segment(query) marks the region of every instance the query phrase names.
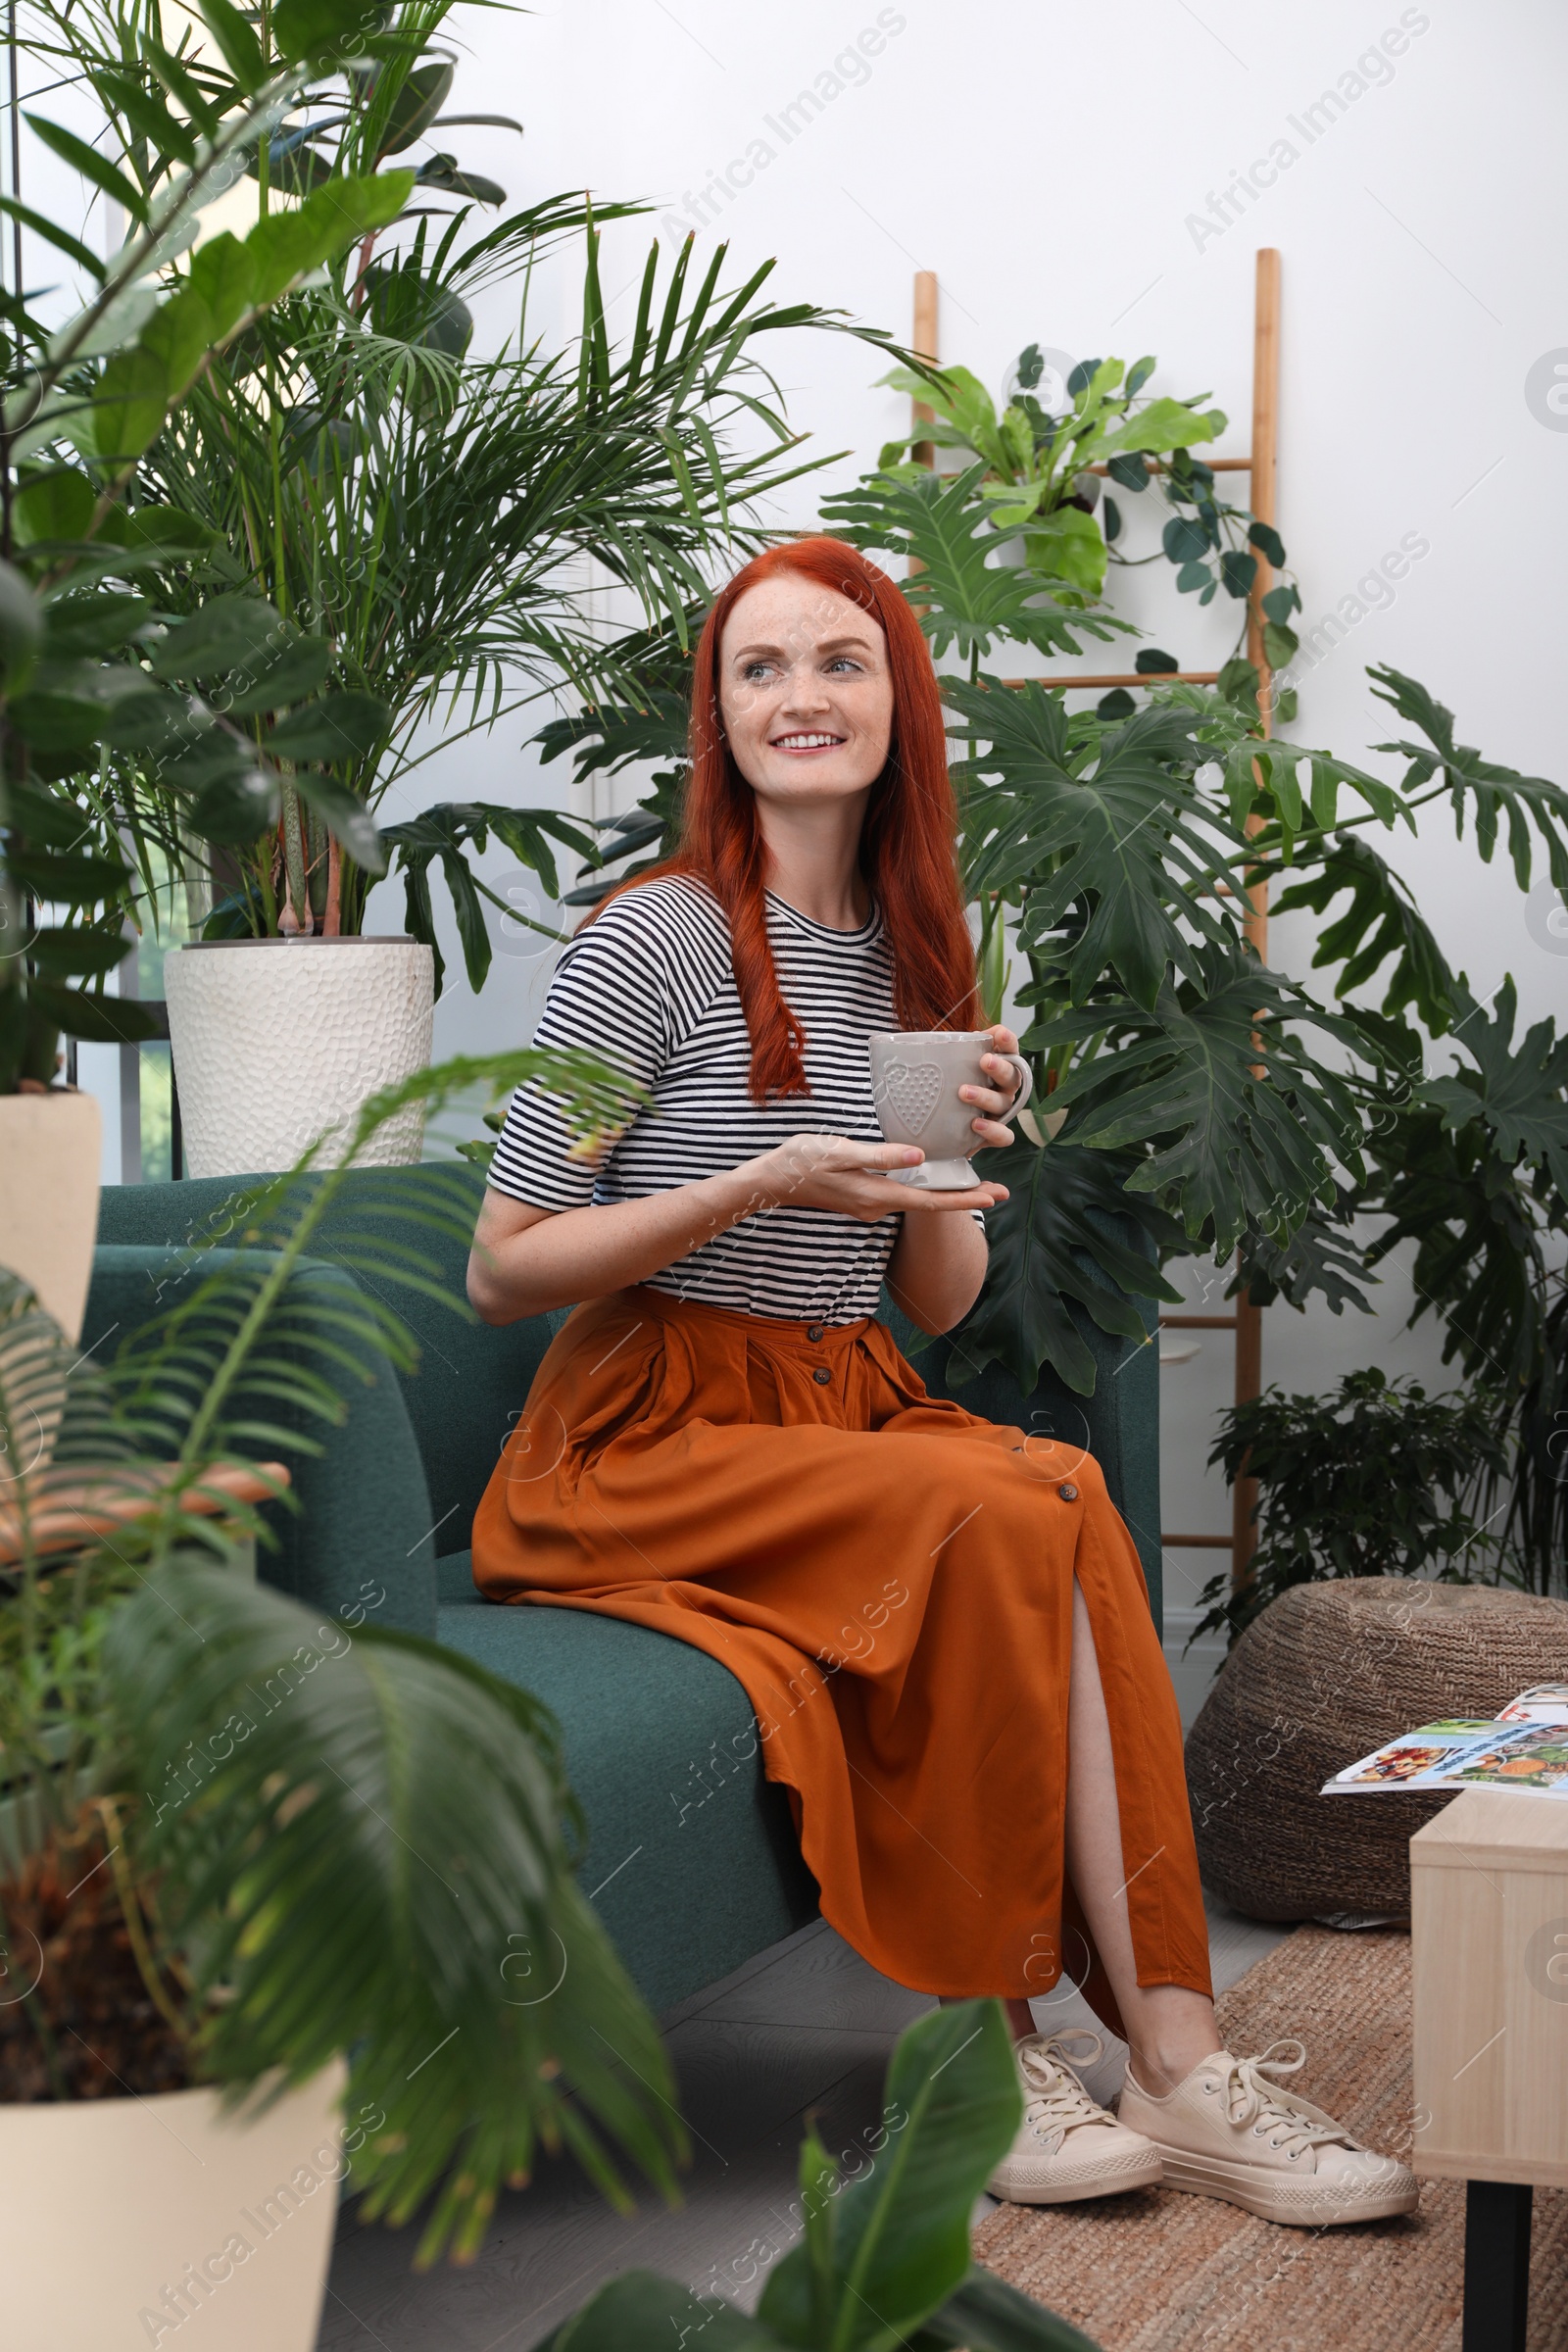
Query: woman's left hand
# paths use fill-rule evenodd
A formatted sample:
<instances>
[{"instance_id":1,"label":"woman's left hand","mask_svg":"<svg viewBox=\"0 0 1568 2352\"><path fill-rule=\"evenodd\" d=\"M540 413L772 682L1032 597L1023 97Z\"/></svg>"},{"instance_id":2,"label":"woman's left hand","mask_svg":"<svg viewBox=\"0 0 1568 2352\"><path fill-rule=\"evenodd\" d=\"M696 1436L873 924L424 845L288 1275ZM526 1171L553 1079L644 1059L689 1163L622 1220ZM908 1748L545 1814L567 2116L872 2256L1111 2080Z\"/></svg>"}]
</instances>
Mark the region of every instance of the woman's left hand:
<instances>
[{"instance_id":1,"label":"woman's left hand","mask_svg":"<svg viewBox=\"0 0 1568 2352\"><path fill-rule=\"evenodd\" d=\"M980 1114L970 1122L983 1148L1004 1148L1015 1141L1012 1129L1003 1122L1019 1090L1018 1070L1002 1056L1018 1051L1016 1034L998 1023L989 1032L995 1050L982 1055L982 1066L991 1082L988 1086L966 1085L958 1089L961 1101L974 1105Z\"/></svg>"}]
</instances>

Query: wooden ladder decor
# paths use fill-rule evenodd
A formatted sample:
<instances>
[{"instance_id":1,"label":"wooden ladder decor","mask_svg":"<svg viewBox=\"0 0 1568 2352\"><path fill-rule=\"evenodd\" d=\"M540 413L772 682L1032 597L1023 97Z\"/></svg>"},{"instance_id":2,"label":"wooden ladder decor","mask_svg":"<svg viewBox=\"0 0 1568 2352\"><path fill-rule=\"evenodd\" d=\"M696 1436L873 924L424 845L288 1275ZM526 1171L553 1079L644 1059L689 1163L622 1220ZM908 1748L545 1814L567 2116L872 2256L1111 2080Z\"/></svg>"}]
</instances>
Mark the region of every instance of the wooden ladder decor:
<instances>
[{"instance_id":1,"label":"wooden ladder decor","mask_svg":"<svg viewBox=\"0 0 1568 2352\"><path fill-rule=\"evenodd\" d=\"M1276 524L1281 272L1279 249L1263 248L1256 253L1251 440L1249 456L1205 459L1213 470L1250 473L1250 512L1258 521ZM1244 1290L1232 1314L1160 1314L1161 1329L1228 1331L1235 1335L1235 1402L1251 1402L1261 1392L1261 1308ZM1246 1586L1256 1542L1257 1481L1244 1473L1233 1487L1233 1523L1229 1534L1161 1533L1164 1547L1230 1550L1233 1590ZM1257 569L1249 601L1248 653L1258 673L1261 728L1265 740L1272 735L1272 671L1264 654L1262 599L1272 585L1272 568L1256 549ZM1035 682L1049 688L1109 689L1146 687L1163 680L1212 686L1220 673L1176 671L1064 675L1003 681L1012 688ZM911 349L923 359L939 360L938 277L934 270L915 272ZM1262 962L1267 960L1267 884L1252 883L1245 931ZM922 465L934 464L934 445L921 441L910 454ZM914 425L930 422L932 412L923 403L913 403ZM1259 830L1260 819L1249 818L1249 832ZM1102 463L1089 469L1101 474L1108 470Z\"/></svg>"}]
</instances>

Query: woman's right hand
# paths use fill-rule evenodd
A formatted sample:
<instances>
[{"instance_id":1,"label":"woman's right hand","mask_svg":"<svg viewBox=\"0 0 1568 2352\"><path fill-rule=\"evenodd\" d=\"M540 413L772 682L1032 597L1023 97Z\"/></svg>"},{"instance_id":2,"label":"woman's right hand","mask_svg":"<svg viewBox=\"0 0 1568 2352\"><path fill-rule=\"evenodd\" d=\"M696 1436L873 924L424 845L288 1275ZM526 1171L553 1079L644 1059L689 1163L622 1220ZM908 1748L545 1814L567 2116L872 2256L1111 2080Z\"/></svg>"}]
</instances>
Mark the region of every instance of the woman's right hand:
<instances>
[{"instance_id":1,"label":"woman's right hand","mask_svg":"<svg viewBox=\"0 0 1568 2352\"><path fill-rule=\"evenodd\" d=\"M930 1191L889 1183L889 1171L917 1166L925 1155L918 1148L884 1142L867 1144L826 1134L803 1133L734 1169L734 1178L750 1187L758 1213L779 1206L803 1206L828 1210L871 1224L891 1213L988 1209L1008 1198L1006 1186L978 1182L963 1190Z\"/></svg>"}]
</instances>

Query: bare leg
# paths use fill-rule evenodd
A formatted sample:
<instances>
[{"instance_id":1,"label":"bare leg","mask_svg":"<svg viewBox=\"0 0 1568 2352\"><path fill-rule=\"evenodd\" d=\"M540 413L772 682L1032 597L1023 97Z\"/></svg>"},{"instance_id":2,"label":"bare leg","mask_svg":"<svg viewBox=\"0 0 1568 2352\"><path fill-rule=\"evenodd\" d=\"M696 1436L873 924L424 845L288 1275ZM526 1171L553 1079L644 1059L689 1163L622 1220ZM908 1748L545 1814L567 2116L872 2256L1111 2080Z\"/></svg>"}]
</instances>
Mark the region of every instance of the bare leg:
<instances>
[{"instance_id":1,"label":"bare leg","mask_svg":"<svg viewBox=\"0 0 1568 2352\"><path fill-rule=\"evenodd\" d=\"M1209 1998L1177 1985L1139 1986L1130 1928L1111 1739L1087 1605L1075 1579L1069 1705L1066 1814L1066 1864L1129 2034L1132 2072L1147 2091L1162 2096L1201 2059L1222 2047ZM1008 2003L1009 2013L1028 2010L1025 2003Z\"/></svg>"}]
</instances>

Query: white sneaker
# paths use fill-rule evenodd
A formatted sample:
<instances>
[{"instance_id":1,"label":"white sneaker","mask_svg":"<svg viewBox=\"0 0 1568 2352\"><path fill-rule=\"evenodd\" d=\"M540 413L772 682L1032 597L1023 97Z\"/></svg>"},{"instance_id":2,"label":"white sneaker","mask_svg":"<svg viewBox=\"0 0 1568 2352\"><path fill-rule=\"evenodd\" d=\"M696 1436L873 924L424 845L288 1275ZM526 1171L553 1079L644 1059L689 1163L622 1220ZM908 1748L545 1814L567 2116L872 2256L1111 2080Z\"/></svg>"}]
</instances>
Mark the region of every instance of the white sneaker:
<instances>
[{"instance_id":1,"label":"white sneaker","mask_svg":"<svg viewBox=\"0 0 1568 2352\"><path fill-rule=\"evenodd\" d=\"M1153 2143L1163 2161L1163 2179L1167 2187L1222 2198L1269 2221L1314 2228L1385 2218L1414 2210L1419 2194L1416 2179L1400 2162L1366 2149L1345 2126L1270 2079L1294 2074L1305 2063L1305 2045L1295 2039L1276 2042L1261 2057L1238 2059L1225 2050L1202 2060L1168 2094L1155 2098L1129 2074L1119 2108L1123 2121Z\"/></svg>"},{"instance_id":2,"label":"white sneaker","mask_svg":"<svg viewBox=\"0 0 1568 2352\"><path fill-rule=\"evenodd\" d=\"M1162 2176L1162 2157L1147 2137L1125 2127L1091 2099L1067 2064L1094 2066L1104 2048L1099 2036L1086 2030L1071 2029L1055 2036L1032 2035L1016 2043L1015 2054L1026 2105L1023 2121L1009 2152L997 2167L988 2184L992 2194L1006 2201L1035 2205L1060 2204L1156 2184ZM1069 2039L1090 2045L1074 2054L1067 2050Z\"/></svg>"}]
</instances>

